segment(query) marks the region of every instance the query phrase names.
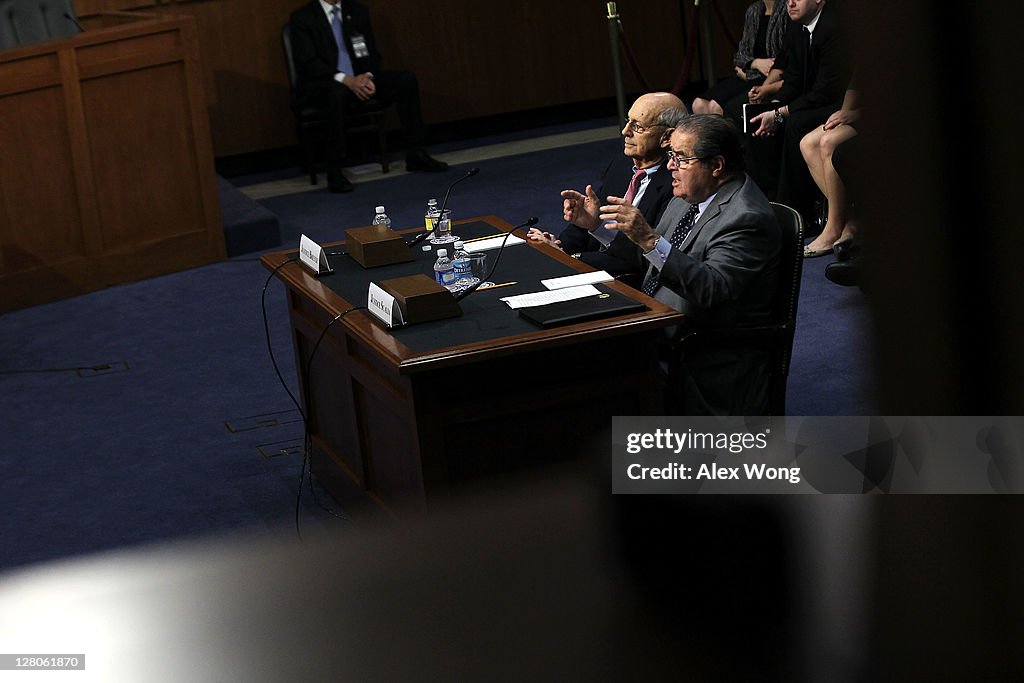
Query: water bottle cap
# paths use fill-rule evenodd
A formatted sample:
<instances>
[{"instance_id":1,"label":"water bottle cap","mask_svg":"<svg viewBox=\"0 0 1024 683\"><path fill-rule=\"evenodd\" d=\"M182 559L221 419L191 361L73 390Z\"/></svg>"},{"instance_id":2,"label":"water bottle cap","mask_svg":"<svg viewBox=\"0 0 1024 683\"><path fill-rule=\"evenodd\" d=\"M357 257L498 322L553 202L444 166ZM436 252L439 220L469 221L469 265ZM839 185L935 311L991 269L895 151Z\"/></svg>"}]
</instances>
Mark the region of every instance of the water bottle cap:
<instances>
[{"instance_id":1,"label":"water bottle cap","mask_svg":"<svg viewBox=\"0 0 1024 683\"><path fill-rule=\"evenodd\" d=\"M432 250L432 245L428 244L421 246L422 251L427 252Z\"/></svg>"},{"instance_id":2,"label":"water bottle cap","mask_svg":"<svg viewBox=\"0 0 1024 683\"><path fill-rule=\"evenodd\" d=\"M442 248L443 249L438 249L436 253L439 257L443 257L447 256L447 250Z\"/></svg>"},{"instance_id":3,"label":"water bottle cap","mask_svg":"<svg viewBox=\"0 0 1024 683\"><path fill-rule=\"evenodd\" d=\"M454 247L456 250L461 249L462 249L464 245L462 240L458 240L454 242Z\"/></svg>"},{"instance_id":4,"label":"water bottle cap","mask_svg":"<svg viewBox=\"0 0 1024 683\"><path fill-rule=\"evenodd\" d=\"M381 205L382 206L377 206L374 211L378 214L385 213L385 207Z\"/></svg>"}]
</instances>

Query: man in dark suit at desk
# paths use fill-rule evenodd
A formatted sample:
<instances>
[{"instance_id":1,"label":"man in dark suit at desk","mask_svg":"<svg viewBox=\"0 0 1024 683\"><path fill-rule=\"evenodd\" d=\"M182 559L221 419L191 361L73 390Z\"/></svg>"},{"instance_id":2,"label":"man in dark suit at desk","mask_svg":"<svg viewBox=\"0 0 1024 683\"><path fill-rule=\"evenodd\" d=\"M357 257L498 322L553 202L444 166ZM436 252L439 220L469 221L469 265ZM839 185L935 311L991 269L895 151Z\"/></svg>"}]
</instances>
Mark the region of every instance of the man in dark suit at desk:
<instances>
[{"instance_id":1,"label":"man in dark suit at desk","mask_svg":"<svg viewBox=\"0 0 1024 683\"><path fill-rule=\"evenodd\" d=\"M632 105L621 133L623 140L623 154L613 159L602 174L597 190L586 189L599 197L611 194L628 198L640 211L650 223L654 224L672 196L671 175L665 163L665 151L671 131L679 121L689 115L684 103L675 95L665 92L643 94ZM613 276L632 276L634 286L639 287L647 263L637 254L608 255L588 231L600 223L596 214L580 215L577 222L566 226L556 238L550 233L531 228L530 237L536 241L547 241L595 268L606 271Z\"/></svg>"},{"instance_id":2,"label":"man in dark suit at desk","mask_svg":"<svg viewBox=\"0 0 1024 683\"><path fill-rule=\"evenodd\" d=\"M423 148L425 133L421 115L419 89L415 75L407 71L382 69L367 6L353 0L314 0L292 13L290 21L293 54L298 78L296 89L297 105L325 107L332 123L328 134L328 188L334 192L346 192L354 189L342 172L341 163L345 154L344 114L372 98L384 104L396 103L401 126L407 145L406 169L412 171L445 171L448 165L429 156Z\"/></svg>"},{"instance_id":3,"label":"man in dark suit at desk","mask_svg":"<svg viewBox=\"0 0 1024 683\"><path fill-rule=\"evenodd\" d=\"M614 254L638 249L649 264L642 291L686 314L688 328L716 328L769 321L777 289L781 234L771 204L745 170L742 135L733 123L718 115L699 115L683 120L671 135L668 165L672 172L674 197L654 229L640 211L622 198L608 197L599 214L604 224L590 233ZM666 397L669 410L678 414L759 415L768 411L768 353L760 349L723 348L703 350L681 358L678 376L667 377ZM593 199L578 193L568 198L567 218L588 210Z\"/></svg>"}]
</instances>

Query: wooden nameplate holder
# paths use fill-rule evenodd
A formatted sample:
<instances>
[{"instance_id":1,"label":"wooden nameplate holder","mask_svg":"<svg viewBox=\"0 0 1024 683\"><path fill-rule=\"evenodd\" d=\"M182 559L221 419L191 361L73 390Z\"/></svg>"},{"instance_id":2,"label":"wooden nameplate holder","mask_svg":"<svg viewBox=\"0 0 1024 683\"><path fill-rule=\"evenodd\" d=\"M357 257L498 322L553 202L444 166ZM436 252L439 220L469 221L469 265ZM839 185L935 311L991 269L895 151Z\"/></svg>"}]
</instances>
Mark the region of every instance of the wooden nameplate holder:
<instances>
[{"instance_id":1,"label":"wooden nameplate holder","mask_svg":"<svg viewBox=\"0 0 1024 683\"><path fill-rule=\"evenodd\" d=\"M401 310L405 323L410 324L461 316L462 311L451 292L424 273L381 281L378 286L394 297Z\"/></svg>"},{"instance_id":2,"label":"wooden nameplate holder","mask_svg":"<svg viewBox=\"0 0 1024 683\"><path fill-rule=\"evenodd\" d=\"M364 227L346 230L348 254L365 268L412 261L413 257L411 249L406 244L400 235L389 228L379 225Z\"/></svg>"}]
</instances>

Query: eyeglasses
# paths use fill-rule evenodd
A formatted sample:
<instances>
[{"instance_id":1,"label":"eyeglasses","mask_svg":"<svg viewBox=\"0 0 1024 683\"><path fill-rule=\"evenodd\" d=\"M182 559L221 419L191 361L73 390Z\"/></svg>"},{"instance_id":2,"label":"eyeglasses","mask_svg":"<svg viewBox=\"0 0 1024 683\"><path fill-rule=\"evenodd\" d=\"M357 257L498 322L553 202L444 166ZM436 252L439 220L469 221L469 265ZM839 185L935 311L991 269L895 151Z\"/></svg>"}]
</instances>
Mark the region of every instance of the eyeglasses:
<instances>
[{"instance_id":1,"label":"eyeglasses","mask_svg":"<svg viewBox=\"0 0 1024 683\"><path fill-rule=\"evenodd\" d=\"M690 156L688 157L679 152L672 150L667 150L667 156L669 163L674 163L679 168L690 167L694 162L703 160L708 157Z\"/></svg>"},{"instance_id":2,"label":"eyeglasses","mask_svg":"<svg viewBox=\"0 0 1024 683\"><path fill-rule=\"evenodd\" d=\"M630 128L637 134L643 134L652 128L661 127L665 127L661 124L640 125L637 121L627 118L624 121L623 129L626 130Z\"/></svg>"}]
</instances>

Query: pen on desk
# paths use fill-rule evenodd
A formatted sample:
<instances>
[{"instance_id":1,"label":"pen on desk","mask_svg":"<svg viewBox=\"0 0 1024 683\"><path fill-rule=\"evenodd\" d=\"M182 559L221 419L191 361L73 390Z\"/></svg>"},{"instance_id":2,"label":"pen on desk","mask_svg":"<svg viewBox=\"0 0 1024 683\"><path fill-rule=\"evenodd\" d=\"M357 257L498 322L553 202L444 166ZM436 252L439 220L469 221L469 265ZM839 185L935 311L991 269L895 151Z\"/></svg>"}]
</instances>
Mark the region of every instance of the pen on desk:
<instances>
[{"instance_id":1,"label":"pen on desk","mask_svg":"<svg viewBox=\"0 0 1024 683\"><path fill-rule=\"evenodd\" d=\"M507 282L498 284L494 284L486 287L480 287L479 289L486 291L487 290L518 284L518 281Z\"/></svg>"},{"instance_id":2,"label":"pen on desk","mask_svg":"<svg viewBox=\"0 0 1024 683\"><path fill-rule=\"evenodd\" d=\"M468 239L463 241L464 244L474 242L491 239L503 237L505 233L500 234L487 236L475 238Z\"/></svg>"}]
</instances>

